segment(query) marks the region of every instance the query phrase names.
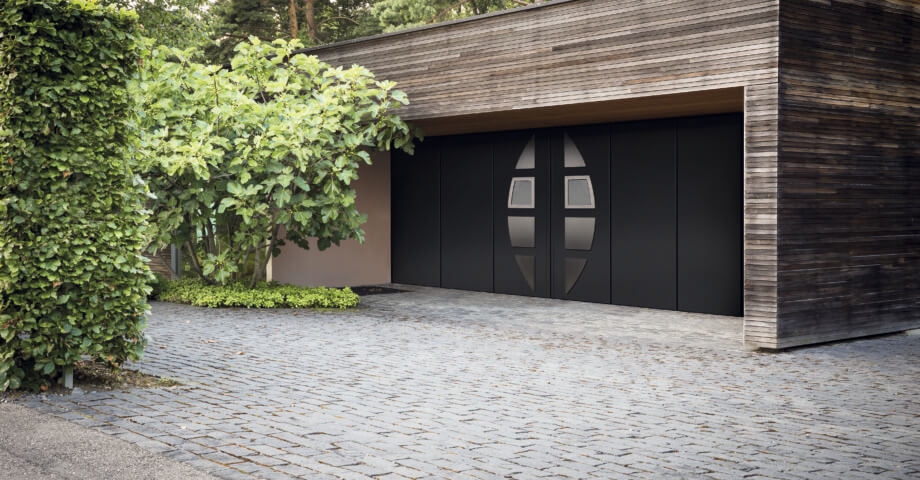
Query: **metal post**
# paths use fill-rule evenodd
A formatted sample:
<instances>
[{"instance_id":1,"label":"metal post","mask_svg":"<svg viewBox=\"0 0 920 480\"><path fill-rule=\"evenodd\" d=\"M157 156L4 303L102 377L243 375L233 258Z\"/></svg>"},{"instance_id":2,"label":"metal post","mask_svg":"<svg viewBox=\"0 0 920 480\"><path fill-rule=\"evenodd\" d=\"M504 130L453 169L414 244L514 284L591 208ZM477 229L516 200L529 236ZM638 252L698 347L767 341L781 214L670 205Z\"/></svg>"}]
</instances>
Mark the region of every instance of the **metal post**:
<instances>
[{"instance_id":1,"label":"metal post","mask_svg":"<svg viewBox=\"0 0 920 480\"><path fill-rule=\"evenodd\" d=\"M73 389L73 365L69 365L64 367L64 387L68 389Z\"/></svg>"},{"instance_id":2,"label":"metal post","mask_svg":"<svg viewBox=\"0 0 920 480\"><path fill-rule=\"evenodd\" d=\"M174 280L178 280L181 276L181 249L172 243L170 246L171 262L171 267L173 274Z\"/></svg>"}]
</instances>

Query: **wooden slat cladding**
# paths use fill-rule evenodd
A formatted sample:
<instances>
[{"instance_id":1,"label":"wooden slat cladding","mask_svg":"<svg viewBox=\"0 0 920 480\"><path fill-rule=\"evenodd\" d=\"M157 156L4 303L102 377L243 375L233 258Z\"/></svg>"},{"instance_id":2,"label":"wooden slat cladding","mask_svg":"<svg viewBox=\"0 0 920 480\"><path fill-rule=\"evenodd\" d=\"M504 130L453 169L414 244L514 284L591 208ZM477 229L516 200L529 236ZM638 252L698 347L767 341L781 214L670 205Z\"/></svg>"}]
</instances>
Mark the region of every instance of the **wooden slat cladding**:
<instances>
[{"instance_id":1,"label":"wooden slat cladding","mask_svg":"<svg viewBox=\"0 0 920 480\"><path fill-rule=\"evenodd\" d=\"M166 278L172 278L173 276L171 268L172 262L172 252L170 248L166 248L161 250L154 255L147 255L148 260L147 263L151 271L159 274Z\"/></svg>"},{"instance_id":2,"label":"wooden slat cladding","mask_svg":"<svg viewBox=\"0 0 920 480\"><path fill-rule=\"evenodd\" d=\"M428 136L509 130L509 125L516 129L524 129L605 123L740 112L744 111L745 90L739 87L645 97L621 99L617 100L545 107L416 120L415 124L422 127Z\"/></svg>"},{"instance_id":3,"label":"wooden slat cladding","mask_svg":"<svg viewBox=\"0 0 920 480\"><path fill-rule=\"evenodd\" d=\"M640 2L600 0L581 0L425 30L312 50L330 64L362 64L382 78L396 80L413 102L402 114L408 120L573 104L776 82L777 14L776 0L728 0L717 2L697 0L664 0Z\"/></svg>"},{"instance_id":4,"label":"wooden slat cladding","mask_svg":"<svg viewBox=\"0 0 920 480\"><path fill-rule=\"evenodd\" d=\"M584 116L597 123L648 118L649 112L659 108L663 116L715 113L714 106L661 108L662 100L712 90L742 91L745 120L745 342L753 346L776 347L777 188L779 0L580 0L553 3L487 17L312 49L311 53L334 65L360 64L372 70L378 77L396 81L413 102L401 116L433 127L438 134L522 128L515 120L536 113L529 121L552 124L544 113L558 114L562 124ZM649 101L644 110L637 99ZM628 105L633 114L618 108ZM609 108L608 116L598 106Z\"/></svg>"},{"instance_id":5,"label":"wooden slat cladding","mask_svg":"<svg viewBox=\"0 0 920 480\"><path fill-rule=\"evenodd\" d=\"M920 67L920 3L877 0L782 0L780 11L780 171L778 305L778 347L784 347L920 327Z\"/></svg>"}]
</instances>

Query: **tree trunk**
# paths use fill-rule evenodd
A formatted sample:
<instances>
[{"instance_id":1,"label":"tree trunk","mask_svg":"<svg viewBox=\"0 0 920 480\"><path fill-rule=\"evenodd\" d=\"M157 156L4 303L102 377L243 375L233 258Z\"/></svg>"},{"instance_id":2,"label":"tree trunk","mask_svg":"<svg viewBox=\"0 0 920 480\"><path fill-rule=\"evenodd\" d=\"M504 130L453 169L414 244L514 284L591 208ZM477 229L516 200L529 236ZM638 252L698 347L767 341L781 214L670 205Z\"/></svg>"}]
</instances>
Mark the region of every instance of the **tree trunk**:
<instances>
[{"instance_id":1,"label":"tree trunk","mask_svg":"<svg viewBox=\"0 0 920 480\"><path fill-rule=\"evenodd\" d=\"M275 224L275 225L272 231L271 239L264 258L261 263L261 266L257 263L258 272L260 276L265 275L268 263L271 260L273 252L277 245L277 242L280 231L280 225ZM275 213L272 218L273 223L277 216Z\"/></svg>"},{"instance_id":2,"label":"tree trunk","mask_svg":"<svg viewBox=\"0 0 920 480\"><path fill-rule=\"evenodd\" d=\"M198 260L195 250L190 241L185 242L185 246L188 252L190 265L193 271L207 284L213 284L213 282L203 274L203 272Z\"/></svg>"},{"instance_id":3,"label":"tree trunk","mask_svg":"<svg viewBox=\"0 0 920 480\"><path fill-rule=\"evenodd\" d=\"M261 246L255 248L255 255L253 267L253 273L250 281L249 288L253 289L258 281L259 277L259 266L261 263L261 259L260 255L262 248Z\"/></svg>"},{"instance_id":4,"label":"tree trunk","mask_svg":"<svg viewBox=\"0 0 920 480\"><path fill-rule=\"evenodd\" d=\"M304 0L304 14L308 37L314 44L317 40L317 28L315 14L315 6L316 0Z\"/></svg>"},{"instance_id":5,"label":"tree trunk","mask_svg":"<svg viewBox=\"0 0 920 480\"><path fill-rule=\"evenodd\" d=\"M290 34L292 39L298 39L298 24L297 13L296 0L289 0L289 16Z\"/></svg>"}]
</instances>

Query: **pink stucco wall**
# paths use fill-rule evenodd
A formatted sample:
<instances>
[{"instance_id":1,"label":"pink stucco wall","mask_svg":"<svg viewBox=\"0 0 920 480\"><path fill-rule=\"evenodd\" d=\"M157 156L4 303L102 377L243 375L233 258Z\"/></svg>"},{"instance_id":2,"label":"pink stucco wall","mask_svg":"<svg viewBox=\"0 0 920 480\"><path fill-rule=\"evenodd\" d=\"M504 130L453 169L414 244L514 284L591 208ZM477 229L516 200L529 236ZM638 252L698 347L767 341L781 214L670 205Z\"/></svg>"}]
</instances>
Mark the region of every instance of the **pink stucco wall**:
<instances>
[{"instance_id":1,"label":"pink stucco wall","mask_svg":"<svg viewBox=\"0 0 920 480\"><path fill-rule=\"evenodd\" d=\"M362 226L366 233L365 243L361 244L354 240L348 240L321 252L311 243L311 250L304 250L290 242L283 247L280 255L272 259L269 271L272 279L284 283L314 286L351 286L387 283L390 279L390 152L377 152L372 155L372 164L359 168L359 179L354 185L357 195L356 204L360 212L368 215L368 222Z\"/></svg>"}]
</instances>

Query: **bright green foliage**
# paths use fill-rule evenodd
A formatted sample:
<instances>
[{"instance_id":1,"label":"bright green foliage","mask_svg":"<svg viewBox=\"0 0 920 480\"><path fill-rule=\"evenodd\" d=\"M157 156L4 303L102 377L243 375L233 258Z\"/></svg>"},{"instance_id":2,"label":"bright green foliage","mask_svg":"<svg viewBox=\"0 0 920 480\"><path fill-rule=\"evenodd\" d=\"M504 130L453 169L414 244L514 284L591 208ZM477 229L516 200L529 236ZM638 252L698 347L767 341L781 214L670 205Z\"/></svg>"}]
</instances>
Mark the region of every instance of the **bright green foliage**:
<instances>
[{"instance_id":1,"label":"bright green foliage","mask_svg":"<svg viewBox=\"0 0 920 480\"><path fill-rule=\"evenodd\" d=\"M147 213L143 208L147 189L126 164L134 130L131 125L132 100L125 86L137 67L138 32L134 13L101 7L89 1L47 0L5 0L0 10L0 390L44 386L85 354L113 365L139 358L144 346L143 330L149 272L142 254Z\"/></svg>"},{"instance_id":2,"label":"bright green foliage","mask_svg":"<svg viewBox=\"0 0 920 480\"><path fill-rule=\"evenodd\" d=\"M253 288L239 283L222 286L207 285L197 280L165 281L159 296L160 300L206 307L285 308L349 308L357 306L361 298L349 288L339 289L321 287L313 288L284 285L273 282L259 282Z\"/></svg>"},{"instance_id":3,"label":"bright green foliage","mask_svg":"<svg viewBox=\"0 0 920 480\"><path fill-rule=\"evenodd\" d=\"M364 239L360 225L367 220L355 208L355 192L350 186L361 164L370 164L368 149L412 148L410 128L393 111L409 102L404 93L395 90L392 82L376 81L368 70L357 66L348 69L332 68L312 56L292 53L302 45L279 40L269 45L254 39L239 46L231 68L201 65L189 60L190 51L180 52L160 48L145 63L148 68L136 91L143 108L144 157L149 169L149 185L157 198L150 203L159 229L153 249L170 244L180 245L193 271L207 283L225 284L247 278L253 286L263 274L270 255L277 255L285 238L307 249L312 237L321 250L348 238Z\"/></svg>"}]
</instances>

